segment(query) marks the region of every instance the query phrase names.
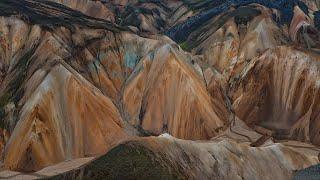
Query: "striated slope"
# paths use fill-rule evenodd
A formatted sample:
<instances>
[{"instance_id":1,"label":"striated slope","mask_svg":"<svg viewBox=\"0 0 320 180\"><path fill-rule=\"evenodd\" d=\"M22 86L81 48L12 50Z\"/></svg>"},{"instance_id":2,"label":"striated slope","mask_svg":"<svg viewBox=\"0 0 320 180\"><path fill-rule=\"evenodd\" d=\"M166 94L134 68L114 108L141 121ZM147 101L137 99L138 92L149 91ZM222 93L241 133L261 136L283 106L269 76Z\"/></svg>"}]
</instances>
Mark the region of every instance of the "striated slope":
<instances>
[{"instance_id":1,"label":"striated slope","mask_svg":"<svg viewBox=\"0 0 320 180\"><path fill-rule=\"evenodd\" d=\"M23 11L30 21L24 22L13 16L1 18L2 56L1 60L3 73L0 91L1 101L1 125L5 147L3 156L4 168L27 171L32 171L62 161L79 157L92 156L104 153L111 147L126 137L124 125L119 111L111 100L89 82L82 77L80 63L72 56L85 48L89 42L102 36L106 33L110 33L107 27L118 29L117 27L102 21L81 15L76 22L70 23L78 13L72 10L61 11L61 6L56 4L42 4L36 7L45 14L33 14L38 10L28 11ZM13 1L8 6L5 13L15 13L20 10L16 3L21 3L28 7L34 5L32 1L23 1L17 2ZM56 25L54 12L70 17ZM92 21L92 25L99 30L88 30L88 21ZM42 16L48 17L44 25L41 20ZM70 47L79 47L76 51ZM55 10L49 12L50 8ZM52 30L48 31L49 26ZM70 67L68 63L75 68Z\"/></svg>"},{"instance_id":2,"label":"striated slope","mask_svg":"<svg viewBox=\"0 0 320 180\"><path fill-rule=\"evenodd\" d=\"M189 6L190 4L186 2L180 1L174 1L170 0L160 1L149 0L143 1L134 0L128 1L127 0L121 1L78 0L75 1L69 0L51 0L51 1L59 3L82 12L86 15L111 21L124 26L129 26L129 28L137 33L146 35L149 34L157 34L164 31L173 25L185 20L189 17L195 13L192 10Z\"/></svg>"},{"instance_id":3,"label":"striated slope","mask_svg":"<svg viewBox=\"0 0 320 180\"><path fill-rule=\"evenodd\" d=\"M206 90L206 85L200 68L189 55L169 45L174 43L165 37L155 36L151 39L143 38L127 32L118 32L120 28L104 21L81 15L79 20L73 21L74 17L80 13L67 8L67 11L61 11L61 5L46 2L40 3L35 12L40 11L44 14L34 14L32 10L24 11L15 6L19 4L32 7L32 1L13 2L5 12L10 15L19 11L29 18L31 24L12 16L2 18L3 56L2 62L4 74L0 93L2 100L2 119L4 155L4 167L10 169L28 171L32 171L57 162L80 157L91 156L103 153L110 147L125 137L125 132L133 135L169 132L178 137L190 139L208 139L218 134L220 130L226 128L229 113L224 102L211 97ZM145 77L144 90L136 94L129 92L135 88L135 75L140 66L150 54L154 54L153 62ZM55 12L66 17L66 21L55 23L56 17ZM144 97L136 104L128 98L128 94L133 98ZM160 108L155 104L154 97L162 99ZM53 18L46 21L40 21L43 16ZM21 35L28 32L27 38ZM176 78L168 79L169 74ZM95 91L87 90L94 86Z\"/></svg>"},{"instance_id":4,"label":"striated slope","mask_svg":"<svg viewBox=\"0 0 320 180\"><path fill-rule=\"evenodd\" d=\"M109 20L109 21L113 22L115 21L115 17L113 11L112 13L112 9L110 9L103 4L104 3L100 1L84 0L51 0L51 1L62 4L69 7L73 9L75 9L89 16L101 19Z\"/></svg>"},{"instance_id":5,"label":"striated slope","mask_svg":"<svg viewBox=\"0 0 320 180\"><path fill-rule=\"evenodd\" d=\"M217 134L220 130L225 128L228 121L228 111L225 106L223 101L217 99L211 98L209 94L206 90L206 86L201 71L199 72L192 66L196 66L191 58L182 53L178 50L170 46L163 46L142 60L130 78L124 93L124 102L127 108L134 119L132 120L135 125L153 134L160 134L164 132L168 132L174 136L185 139L206 139L212 137Z\"/></svg>"},{"instance_id":6,"label":"striated slope","mask_svg":"<svg viewBox=\"0 0 320 180\"><path fill-rule=\"evenodd\" d=\"M2 0L0 4L0 155L1 167L0 178L46 178L79 179L84 178L139 179L144 178L185 179L290 179L296 171L319 163L319 128L320 123L319 64L320 41L318 1L282 0L277 1L255 0L182 1L168 0L127 1L57 0L44 1L32 0ZM156 135L168 133L159 137L138 137ZM15 171L28 172L24 174Z\"/></svg>"},{"instance_id":7,"label":"striated slope","mask_svg":"<svg viewBox=\"0 0 320 180\"><path fill-rule=\"evenodd\" d=\"M118 111L109 99L104 96L87 82L78 76L73 74L61 65L56 65L35 90L20 111L20 118L6 146L4 163L6 168L22 170L34 170L64 160L104 153L109 148L125 137L122 127L121 118Z\"/></svg>"},{"instance_id":8,"label":"striated slope","mask_svg":"<svg viewBox=\"0 0 320 180\"><path fill-rule=\"evenodd\" d=\"M241 74L239 80L233 88L232 98L233 100L233 107L237 116L246 122L251 126L257 125L266 127L274 130L275 136L279 138L287 138L305 141L310 141L319 145L319 127L318 129L319 117L319 55L312 55L287 47L279 47L279 48L265 52L262 56L252 61L248 66Z\"/></svg>"},{"instance_id":9,"label":"striated slope","mask_svg":"<svg viewBox=\"0 0 320 180\"><path fill-rule=\"evenodd\" d=\"M205 29L193 33L187 44L200 43L194 47L190 46L195 53L199 54L203 54L205 63L215 68L229 78L229 76L236 76L252 58L260 55L268 49L272 49L277 46L288 42L288 39L282 29L273 21L269 10L260 6L248 7L228 12L221 17L212 20L207 26L207 28L216 27L213 30ZM198 33L203 33L203 35L199 37Z\"/></svg>"}]
</instances>

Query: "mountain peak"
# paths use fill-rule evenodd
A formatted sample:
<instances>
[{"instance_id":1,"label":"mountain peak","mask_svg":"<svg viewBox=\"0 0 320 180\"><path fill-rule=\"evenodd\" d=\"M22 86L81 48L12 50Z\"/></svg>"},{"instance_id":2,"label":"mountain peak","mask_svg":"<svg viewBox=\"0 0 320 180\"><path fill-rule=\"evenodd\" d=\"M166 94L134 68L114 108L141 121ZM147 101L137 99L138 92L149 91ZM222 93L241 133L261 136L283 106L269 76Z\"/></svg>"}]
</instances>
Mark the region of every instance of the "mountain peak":
<instances>
[{"instance_id":1,"label":"mountain peak","mask_svg":"<svg viewBox=\"0 0 320 180\"><path fill-rule=\"evenodd\" d=\"M266 179L282 179L301 178L307 172L313 172L314 168L298 171L319 163L320 127L320 49L319 14L320 2L316 0L221 0L217 1L175 0L116 0L108 1L74 0L1 0L0 5L0 155L1 167L0 178L21 179L53 178L64 179Z\"/></svg>"}]
</instances>

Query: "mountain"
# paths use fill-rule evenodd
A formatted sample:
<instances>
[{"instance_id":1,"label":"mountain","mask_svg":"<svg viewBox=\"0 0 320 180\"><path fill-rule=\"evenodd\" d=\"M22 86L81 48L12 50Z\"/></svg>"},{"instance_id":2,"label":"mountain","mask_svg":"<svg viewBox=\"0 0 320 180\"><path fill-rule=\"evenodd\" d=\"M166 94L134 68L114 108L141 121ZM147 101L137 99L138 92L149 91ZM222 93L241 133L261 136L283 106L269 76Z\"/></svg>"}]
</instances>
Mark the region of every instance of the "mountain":
<instances>
[{"instance_id":1,"label":"mountain","mask_svg":"<svg viewBox=\"0 0 320 180\"><path fill-rule=\"evenodd\" d=\"M109 0L1 0L0 5L0 156L1 165L0 178L19 179L221 179L288 179L305 177L303 169L320 164L320 1L278 0L221 0L215 1L177 0Z\"/></svg>"}]
</instances>

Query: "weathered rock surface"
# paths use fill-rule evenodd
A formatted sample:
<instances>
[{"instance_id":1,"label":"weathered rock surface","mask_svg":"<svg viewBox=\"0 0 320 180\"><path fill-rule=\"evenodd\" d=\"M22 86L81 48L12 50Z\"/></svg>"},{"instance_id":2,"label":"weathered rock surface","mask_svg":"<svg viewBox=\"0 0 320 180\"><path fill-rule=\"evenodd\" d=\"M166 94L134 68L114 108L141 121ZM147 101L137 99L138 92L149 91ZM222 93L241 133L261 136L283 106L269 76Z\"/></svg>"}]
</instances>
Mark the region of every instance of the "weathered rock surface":
<instances>
[{"instance_id":1,"label":"weathered rock surface","mask_svg":"<svg viewBox=\"0 0 320 180\"><path fill-rule=\"evenodd\" d=\"M79 179L83 178L136 179L213 179L291 179L297 171L319 163L320 127L320 66L319 1L282 0L276 1L254 0L185 1L165 0L130 1L54 0L46 1L24 0L1 0L0 5L0 155L1 167L0 178L20 178L25 179L46 178Z\"/></svg>"},{"instance_id":2,"label":"weathered rock surface","mask_svg":"<svg viewBox=\"0 0 320 180\"><path fill-rule=\"evenodd\" d=\"M226 138L219 140L204 142L199 142L176 139L168 135L161 137L153 137L130 141L120 145L110 151L105 155L82 167L76 170L56 176L55 178L64 179L78 179L82 178L99 179L103 178L114 179L150 179L154 178L167 179L251 179L291 179L295 170L310 166L319 162L317 156L319 149L303 151L312 147L295 142L281 143L272 143L264 145L260 147L250 147L248 143L238 143L233 140Z\"/></svg>"},{"instance_id":3,"label":"weathered rock surface","mask_svg":"<svg viewBox=\"0 0 320 180\"><path fill-rule=\"evenodd\" d=\"M141 61L129 79L130 81L127 85L124 94L124 102L126 106L133 118L132 123L153 134L160 134L164 132L168 132L174 136L185 139L207 139L213 137L218 134L221 130L225 128L228 121L228 110L221 99L216 98L212 98L206 89L206 85L203 78L201 68L199 73L195 67L197 65L192 63L192 59L178 50L167 45L160 48L155 52ZM218 98L220 92L216 92Z\"/></svg>"},{"instance_id":4,"label":"weathered rock surface","mask_svg":"<svg viewBox=\"0 0 320 180\"><path fill-rule=\"evenodd\" d=\"M74 75L61 65L57 65L46 76L38 87L32 93L20 111L19 121L13 131L5 149L4 160L5 168L21 170L34 170L63 160L95 155L104 153L111 147L125 137L120 115L118 111L111 101L85 80Z\"/></svg>"},{"instance_id":5,"label":"weathered rock surface","mask_svg":"<svg viewBox=\"0 0 320 180\"><path fill-rule=\"evenodd\" d=\"M240 74L240 78L234 87L233 98L233 107L237 116L253 127L255 125L266 127L275 131L273 134L279 138L286 138L306 141L310 141L315 144L319 144L319 96L319 55L313 54L307 54L301 51L295 50L289 47L279 47L274 50L266 51L262 56L251 61L245 70Z\"/></svg>"}]
</instances>

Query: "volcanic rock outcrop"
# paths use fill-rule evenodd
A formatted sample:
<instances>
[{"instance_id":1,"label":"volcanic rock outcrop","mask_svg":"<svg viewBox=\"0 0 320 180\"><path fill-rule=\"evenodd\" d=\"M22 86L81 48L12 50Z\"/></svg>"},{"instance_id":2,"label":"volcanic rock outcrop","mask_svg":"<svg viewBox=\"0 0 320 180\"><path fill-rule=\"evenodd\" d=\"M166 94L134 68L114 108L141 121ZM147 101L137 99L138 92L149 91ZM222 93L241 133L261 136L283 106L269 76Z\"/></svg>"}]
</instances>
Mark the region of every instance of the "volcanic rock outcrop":
<instances>
[{"instance_id":1,"label":"volcanic rock outcrop","mask_svg":"<svg viewBox=\"0 0 320 180\"><path fill-rule=\"evenodd\" d=\"M289 47L279 47L275 49L266 51L263 55L256 59L251 61L247 68L243 72L234 88L233 97L233 107L238 117L247 123L252 126L257 125L267 127L270 129L275 130L274 135L280 138L292 138L304 141L310 141L315 144L319 144L319 130L318 126L319 120L319 66L319 60L320 56L316 54L307 54L303 52L295 50Z\"/></svg>"},{"instance_id":2,"label":"volcanic rock outcrop","mask_svg":"<svg viewBox=\"0 0 320 180\"><path fill-rule=\"evenodd\" d=\"M319 1L281 0L277 1L255 0L184 1L166 0L127 1L57 0L44 1L32 0L1 0L0 5L0 155L1 167L0 178L34 179L38 178L79 179L216 179L290 179L301 175L297 171L319 163L320 127L320 60Z\"/></svg>"},{"instance_id":3,"label":"volcanic rock outcrop","mask_svg":"<svg viewBox=\"0 0 320 180\"><path fill-rule=\"evenodd\" d=\"M63 160L95 155L105 153L108 148L115 144L125 136L120 116L118 111L111 101L95 88L83 79L82 79L73 74L61 65L56 65L46 76L40 84L32 93L20 111L19 121L15 127L7 144L4 156L4 163L6 168L22 170L34 170ZM30 80L34 80L32 76Z\"/></svg>"},{"instance_id":4,"label":"volcanic rock outcrop","mask_svg":"<svg viewBox=\"0 0 320 180\"><path fill-rule=\"evenodd\" d=\"M178 50L169 45L165 45L152 54L141 60L129 80L124 93L124 101L129 112L133 118L133 124L138 125L144 130L156 135L167 132L177 137L185 139L207 139L213 137L226 127L228 120L228 110L222 99L212 98L206 89L206 85L203 78L201 69L197 72L196 64L192 64L192 59ZM219 91L215 97L224 96Z\"/></svg>"}]
</instances>

